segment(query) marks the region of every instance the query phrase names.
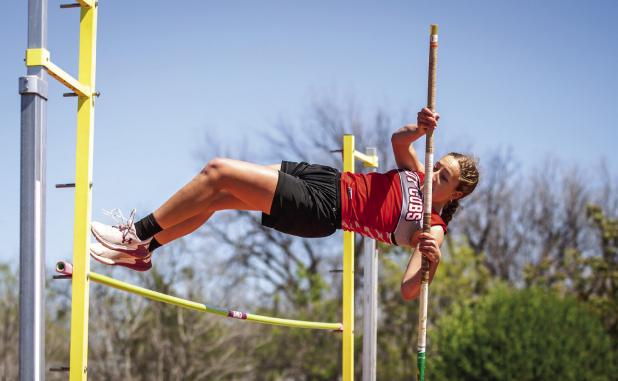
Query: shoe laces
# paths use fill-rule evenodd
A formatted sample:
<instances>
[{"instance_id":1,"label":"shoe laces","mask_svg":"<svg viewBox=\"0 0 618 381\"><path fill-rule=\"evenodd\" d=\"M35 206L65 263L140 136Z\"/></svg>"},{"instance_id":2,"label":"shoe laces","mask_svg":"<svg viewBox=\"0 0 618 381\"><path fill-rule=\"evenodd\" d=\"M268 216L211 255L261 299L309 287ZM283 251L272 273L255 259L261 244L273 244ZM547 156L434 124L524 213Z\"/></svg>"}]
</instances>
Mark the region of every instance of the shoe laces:
<instances>
[{"instance_id":1,"label":"shoe laces","mask_svg":"<svg viewBox=\"0 0 618 381\"><path fill-rule=\"evenodd\" d=\"M132 209L130 213L129 218L125 218L122 212L119 208L115 208L111 210L107 210L103 209L103 213L111 217L117 223L113 226L122 232L122 238L123 244L126 240L126 237L131 233L136 236L136 231L134 226L134 222L136 211L136 209Z\"/></svg>"}]
</instances>

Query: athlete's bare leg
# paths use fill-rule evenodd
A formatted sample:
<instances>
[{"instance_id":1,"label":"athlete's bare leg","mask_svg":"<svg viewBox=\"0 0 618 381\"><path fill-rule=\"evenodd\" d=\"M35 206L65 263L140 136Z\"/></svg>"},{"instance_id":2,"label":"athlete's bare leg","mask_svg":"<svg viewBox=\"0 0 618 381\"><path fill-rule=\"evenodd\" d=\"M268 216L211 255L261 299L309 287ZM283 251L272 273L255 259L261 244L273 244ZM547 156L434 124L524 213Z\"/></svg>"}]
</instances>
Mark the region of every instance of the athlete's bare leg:
<instances>
[{"instance_id":1,"label":"athlete's bare leg","mask_svg":"<svg viewBox=\"0 0 618 381\"><path fill-rule=\"evenodd\" d=\"M183 227L179 227L177 232L168 236L177 238L181 232L186 231L200 221L205 222L215 210L211 205L216 201L232 203L232 207L225 209L233 209L256 210L269 214L278 179L278 165L264 166L236 160L218 158L210 161L203 170L154 212L154 216L159 225L165 230L192 218L197 218ZM224 192L234 198L216 197ZM199 218L195 216L203 215ZM196 229L198 225L191 231Z\"/></svg>"},{"instance_id":2,"label":"athlete's bare leg","mask_svg":"<svg viewBox=\"0 0 618 381\"><path fill-rule=\"evenodd\" d=\"M226 209L253 210L269 214L279 175L277 166L263 166L230 159L215 159L210 162L195 178L181 189L152 214L161 228L155 235L157 241L143 240L138 237L135 228L123 230L119 227L102 224L95 221L91 225L93 233L99 242L91 246L90 254L103 263L124 266L137 270L144 271L150 268L149 255L157 246L152 243L165 244L194 231L211 217L216 211Z\"/></svg>"},{"instance_id":3,"label":"athlete's bare leg","mask_svg":"<svg viewBox=\"0 0 618 381\"><path fill-rule=\"evenodd\" d=\"M155 235L155 238L162 246L174 240L191 233L204 224L216 211L225 210L252 210L249 205L245 204L227 191L221 191L216 195L210 203L208 209L182 222L164 230Z\"/></svg>"}]
</instances>

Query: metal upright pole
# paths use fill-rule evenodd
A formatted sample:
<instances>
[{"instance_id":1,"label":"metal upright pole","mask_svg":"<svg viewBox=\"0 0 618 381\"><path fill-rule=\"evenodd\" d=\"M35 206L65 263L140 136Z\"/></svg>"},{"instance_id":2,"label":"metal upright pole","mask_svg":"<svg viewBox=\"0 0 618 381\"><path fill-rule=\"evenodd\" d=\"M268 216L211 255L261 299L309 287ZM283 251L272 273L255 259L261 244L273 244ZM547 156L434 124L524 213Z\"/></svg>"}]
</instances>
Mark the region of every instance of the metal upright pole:
<instances>
[{"instance_id":1,"label":"metal upright pole","mask_svg":"<svg viewBox=\"0 0 618 381\"><path fill-rule=\"evenodd\" d=\"M363 381L376 381L377 336L377 292L378 270L378 256L375 239L364 237L364 269L363 306L364 310L363 319L363 332L362 377ZM365 153L369 156L373 156L377 157L377 148L367 148ZM369 172L377 172L377 167L369 167Z\"/></svg>"},{"instance_id":2,"label":"metal upright pole","mask_svg":"<svg viewBox=\"0 0 618 381\"><path fill-rule=\"evenodd\" d=\"M47 75L42 66L27 67L27 75L19 78L19 92L21 96L21 153L20 176L20 327L19 376L22 381L45 380L45 342L44 338L45 314L44 308L45 294L45 231L44 227L45 219L46 127ZM28 0L28 48L46 48L47 40L47 0Z\"/></svg>"}]
</instances>

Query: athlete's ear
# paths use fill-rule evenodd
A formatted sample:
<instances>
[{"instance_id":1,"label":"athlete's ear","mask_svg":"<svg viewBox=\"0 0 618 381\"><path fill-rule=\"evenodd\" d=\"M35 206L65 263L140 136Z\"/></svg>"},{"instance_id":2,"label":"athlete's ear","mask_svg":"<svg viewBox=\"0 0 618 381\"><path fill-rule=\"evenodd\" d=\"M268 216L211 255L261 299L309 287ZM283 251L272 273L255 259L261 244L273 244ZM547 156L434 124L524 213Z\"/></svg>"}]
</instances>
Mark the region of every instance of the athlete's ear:
<instances>
[{"instance_id":1,"label":"athlete's ear","mask_svg":"<svg viewBox=\"0 0 618 381\"><path fill-rule=\"evenodd\" d=\"M454 191L451 195L451 199L455 200L459 199L463 197L463 192L459 191Z\"/></svg>"}]
</instances>

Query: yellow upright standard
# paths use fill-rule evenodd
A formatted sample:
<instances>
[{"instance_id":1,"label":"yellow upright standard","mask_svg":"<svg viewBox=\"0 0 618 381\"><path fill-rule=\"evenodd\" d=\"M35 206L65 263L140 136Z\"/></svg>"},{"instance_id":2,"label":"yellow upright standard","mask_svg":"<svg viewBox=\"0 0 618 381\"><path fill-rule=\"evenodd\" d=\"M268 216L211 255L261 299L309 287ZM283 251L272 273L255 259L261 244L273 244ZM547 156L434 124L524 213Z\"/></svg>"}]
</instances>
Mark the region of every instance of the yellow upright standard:
<instances>
[{"instance_id":1,"label":"yellow upright standard","mask_svg":"<svg viewBox=\"0 0 618 381\"><path fill-rule=\"evenodd\" d=\"M71 326L70 351L70 381L87 380L88 334L89 282L87 275L89 271L89 222L91 218L91 190L94 122L94 103L93 90L85 96L79 96L78 100L76 160L75 199L73 261ZM79 82L87 86L91 89L95 88L96 31L97 23L97 7L82 2L80 19Z\"/></svg>"},{"instance_id":2,"label":"yellow upright standard","mask_svg":"<svg viewBox=\"0 0 618 381\"><path fill-rule=\"evenodd\" d=\"M342 321L343 325L342 346L342 353L343 357L342 362L342 376L343 381L352 381L354 378L354 258L355 254L354 245L354 233L349 231L344 231L343 236L343 314ZM354 166L356 158L362 162L365 167L378 167L378 157L364 154L355 150L355 141L353 135L345 134L343 140L343 172L354 172ZM345 193L340 197L348 197Z\"/></svg>"},{"instance_id":3,"label":"yellow upright standard","mask_svg":"<svg viewBox=\"0 0 618 381\"><path fill-rule=\"evenodd\" d=\"M43 48L29 48L26 52L26 63L28 67L43 66L50 75L78 95L76 150L75 205L74 224L71 328L70 349L70 380L75 381L87 379L89 284L88 276L89 270L89 225L91 217L91 194L93 131L94 127L94 101L96 46L97 8L95 0L78 0L80 9L79 75L77 80L52 62L50 52Z\"/></svg>"},{"instance_id":4,"label":"yellow upright standard","mask_svg":"<svg viewBox=\"0 0 618 381\"><path fill-rule=\"evenodd\" d=\"M354 233L349 231L344 231L343 236L343 312L342 322L343 324L342 347L343 381L352 381L354 378ZM343 172L354 172L354 135L344 135L343 142ZM346 197L343 193L340 197Z\"/></svg>"}]
</instances>

